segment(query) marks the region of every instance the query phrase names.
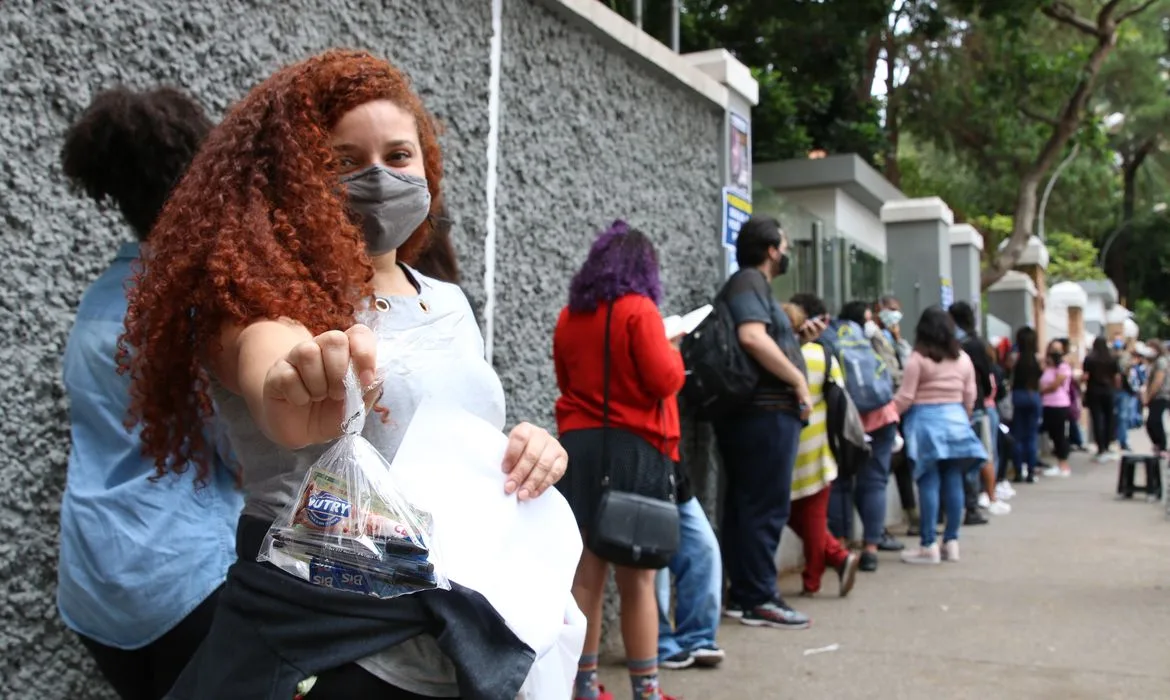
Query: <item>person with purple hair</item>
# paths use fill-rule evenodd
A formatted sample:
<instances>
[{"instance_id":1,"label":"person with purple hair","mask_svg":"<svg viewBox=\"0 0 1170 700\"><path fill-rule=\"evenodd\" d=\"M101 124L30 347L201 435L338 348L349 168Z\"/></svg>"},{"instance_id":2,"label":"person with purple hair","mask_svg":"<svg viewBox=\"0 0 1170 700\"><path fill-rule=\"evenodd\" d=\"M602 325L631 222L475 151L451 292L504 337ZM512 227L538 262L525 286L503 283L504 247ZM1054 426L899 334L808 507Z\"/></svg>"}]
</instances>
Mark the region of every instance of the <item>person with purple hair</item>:
<instances>
[{"instance_id":1,"label":"person with purple hair","mask_svg":"<svg viewBox=\"0 0 1170 700\"><path fill-rule=\"evenodd\" d=\"M594 243L586 260L570 284L568 305L561 312L554 334L554 360L560 396L555 404L558 429L572 467L557 487L567 499L583 533L594 523L605 487L603 483L608 470L608 488L658 497L675 490L679 459L680 421L676 395L685 382L685 370L676 342L668 339L658 307L662 293L656 254L646 235L617 220ZM655 588L656 571L614 566L621 604L622 630L634 699L639 700L664 700L658 681L658 605ZM572 586L575 600L589 621L574 692L575 700L612 700L613 696L599 685L597 667L601 633L603 596L610 564L585 547Z\"/></svg>"}]
</instances>

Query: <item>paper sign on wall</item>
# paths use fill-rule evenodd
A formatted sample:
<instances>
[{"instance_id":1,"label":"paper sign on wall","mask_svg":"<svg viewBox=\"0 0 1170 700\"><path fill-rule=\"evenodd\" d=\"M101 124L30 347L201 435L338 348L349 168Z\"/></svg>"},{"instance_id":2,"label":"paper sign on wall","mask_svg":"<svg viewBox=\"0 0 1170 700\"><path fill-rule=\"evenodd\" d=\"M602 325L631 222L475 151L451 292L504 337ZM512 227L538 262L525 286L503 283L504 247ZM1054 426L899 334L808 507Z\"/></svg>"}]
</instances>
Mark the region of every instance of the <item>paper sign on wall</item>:
<instances>
[{"instance_id":1,"label":"paper sign on wall","mask_svg":"<svg viewBox=\"0 0 1170 700\"><path fill-rule=\"evenodd\" d=\"M750 192L752 183L751 172L752 162L751 158L750 125L747 119L735 113L729 113L729 179L732 186L743 192Z\"/></svg>"},{"instance_id":2,"label":"paper sign on wall","mask_svg":"<svg viewBox=\"0 0 1170 700\"><path fill-rule=\"evenodd\" d=\"M940 277L940 302L943 309L949 309L954 302L954 292L951 280L947 277Z\"/></svg>"}]
</instances>

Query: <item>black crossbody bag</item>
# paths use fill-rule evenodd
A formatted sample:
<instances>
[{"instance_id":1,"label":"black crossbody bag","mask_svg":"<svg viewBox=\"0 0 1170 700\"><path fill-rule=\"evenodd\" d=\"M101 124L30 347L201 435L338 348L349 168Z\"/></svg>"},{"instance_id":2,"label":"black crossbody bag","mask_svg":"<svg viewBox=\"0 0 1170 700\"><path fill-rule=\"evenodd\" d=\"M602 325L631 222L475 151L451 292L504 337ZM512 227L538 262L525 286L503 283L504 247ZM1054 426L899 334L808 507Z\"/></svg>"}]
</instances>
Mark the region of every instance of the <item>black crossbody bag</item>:
<instances>
[{"instance_id":1,"label":"black crossbody bag","mask_svg":"<svg viewBox=\"0 0 1170 700\"><path fill-rule=\"evenodd\" d=\"M609 304L606 317L604 365L602 459L603 464L602 495L594 520L587 532L586 547L599 557L615 565L639 569L663 569L678 549L680 536L680 520L674 492L673 467L664 455L663 462L669 476L664 480L667 486L662 498L611 489L609 435L612 429L609 424L610 396L612 303Z\"/></svg>"}]
</instances>

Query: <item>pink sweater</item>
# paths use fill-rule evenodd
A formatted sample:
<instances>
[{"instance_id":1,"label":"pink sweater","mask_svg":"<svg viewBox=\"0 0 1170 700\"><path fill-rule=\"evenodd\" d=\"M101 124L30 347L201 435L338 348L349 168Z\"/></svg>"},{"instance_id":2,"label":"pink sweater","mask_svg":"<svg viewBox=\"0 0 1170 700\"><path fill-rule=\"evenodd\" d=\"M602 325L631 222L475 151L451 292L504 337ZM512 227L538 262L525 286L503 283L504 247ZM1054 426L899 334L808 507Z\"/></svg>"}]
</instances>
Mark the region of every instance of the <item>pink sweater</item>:
<instances>
[{"instance_id":1,"label":"pink sweater","mask_svg":"<svg viewBox=\"0 0 1170 700\"><path fill-rule=\"evenodd\" d=\"M895 397L898 412L903 415L913 404L934 404L961 403L969 413L973 408L977 392L974 367L966 353L961 353L958 359L937 363L914 351L906 365L901 386Z\"/></svg>"}]
</instances>

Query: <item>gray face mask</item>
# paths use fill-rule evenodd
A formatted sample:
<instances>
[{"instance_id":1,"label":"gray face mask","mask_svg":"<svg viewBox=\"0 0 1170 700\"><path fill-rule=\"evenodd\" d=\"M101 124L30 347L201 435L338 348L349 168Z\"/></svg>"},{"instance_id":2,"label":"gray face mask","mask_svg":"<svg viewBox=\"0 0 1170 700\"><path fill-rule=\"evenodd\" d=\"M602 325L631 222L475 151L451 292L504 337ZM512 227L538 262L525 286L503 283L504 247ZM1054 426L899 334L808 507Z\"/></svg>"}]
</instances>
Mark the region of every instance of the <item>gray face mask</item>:
<instances>
[{"instance_id":1,"label":"gray face mask","mask_svg":"<svg viewBox=\"0 0 1170 700\"><path fill-rule=\"evenodd\" d=\"M395 171L380 165L373 165L343 177L340 180L347 190L349 208L360 217L368 252L372 256L383 255L399 248L428 216L431 202L431 197L425 179Z\"/></svg>"}]
</instances>

